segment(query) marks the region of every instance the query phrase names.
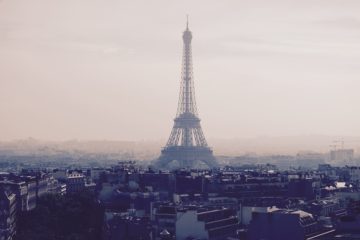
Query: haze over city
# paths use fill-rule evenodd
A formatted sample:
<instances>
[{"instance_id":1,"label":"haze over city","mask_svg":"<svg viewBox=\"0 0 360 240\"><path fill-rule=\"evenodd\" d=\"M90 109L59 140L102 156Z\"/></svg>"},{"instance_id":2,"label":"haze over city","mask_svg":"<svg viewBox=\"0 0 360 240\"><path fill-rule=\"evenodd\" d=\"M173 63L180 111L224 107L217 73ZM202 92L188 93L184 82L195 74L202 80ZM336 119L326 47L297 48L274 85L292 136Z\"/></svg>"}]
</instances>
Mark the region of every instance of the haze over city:
<instances>
[{"instance_id":1,"label":"haze over city","mask_svg":"<svg viewBox=\"0 0 360 240\"><path fill-rule=\"evenodd\" d=\"M0 0L0 240L309 240L339 240L360 239L360 83L360 0L199 0L195 1L137 0Z\"/></svg>"},{"instance_id":2,"label":"haze over city","mask_svg":"<svg viewBox=\"0 0 360 240\"><path fill-rule=\"evenodd\" d=\"M290 136L358 136L360 132L359 94L360 80L360 21L359 12L360 2L327 0L311 1L148 1L94 1L2 0L0 6L0 140L6 141L31 137L46 140L65 140L72 139L95 140L165 140L169 136L177 106L181 67L182 44L179 37L186 26L186 15L189 14L189 25L193 32L194 78L197 102L204 132L208 139L226 139Z\"/></svg>"}]
</instances>

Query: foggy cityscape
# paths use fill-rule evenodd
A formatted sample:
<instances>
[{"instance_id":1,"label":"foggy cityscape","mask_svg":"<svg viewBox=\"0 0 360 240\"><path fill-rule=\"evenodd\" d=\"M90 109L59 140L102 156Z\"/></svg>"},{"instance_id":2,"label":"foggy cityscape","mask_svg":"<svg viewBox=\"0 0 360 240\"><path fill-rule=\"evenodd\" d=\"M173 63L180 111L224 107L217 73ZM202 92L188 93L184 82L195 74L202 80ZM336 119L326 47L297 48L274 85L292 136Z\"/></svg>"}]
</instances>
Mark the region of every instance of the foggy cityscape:
<instances>
[{"instance_id":1,"label":"foggy cityscape","mask_svg":"<svg viewBox=\"0 0 360 240\"><path fill-rule=\"evenodd\" d=\"M352 0L287 1L283 0L197 1L114 1L0 0L0 240L288 240L315 240L360 239L360 114L358 110L360 80L360 2Z\"/></svg>"}]
</instances>

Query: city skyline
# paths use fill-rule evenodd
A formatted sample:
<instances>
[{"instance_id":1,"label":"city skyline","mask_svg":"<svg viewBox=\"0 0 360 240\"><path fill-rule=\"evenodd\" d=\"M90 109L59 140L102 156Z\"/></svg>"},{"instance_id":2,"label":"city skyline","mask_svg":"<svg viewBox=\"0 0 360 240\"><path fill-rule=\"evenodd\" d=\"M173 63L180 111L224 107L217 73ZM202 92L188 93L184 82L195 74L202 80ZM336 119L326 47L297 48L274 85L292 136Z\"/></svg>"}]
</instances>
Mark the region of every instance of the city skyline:
<instances>
[{"instance_id":1,"label":"city skyline","mask_svg":"<svg viewBox=\"0 0 360 240\"><path fill-rule=\"evenodd\" d=\"M230 0L226 1L208 0L191 1L99 0L0 0L0 239L13 240L196 240L333 240L360 239L360 114L357 104L360 100L360 21L358 0Z\"/></svg>"},{"instance_id":2,"label":"city skyline","mask_svg":"<svg viewBox=\"0 0 360 240\"><path fill-rule=\"evenodd\" d=\"M188 13L195 35L194 48L195 86L204 129L208 138L226 139L263 136L288 136L311 135L360 136L360 115L356 105L359 101L360 53L360 18L356 15L359 3L355 1L316 1L291 2L287 1L231 1L227 3L184 2L171 4L164 1L157 1L152 4L136 1L126 4L121 1L110 1L105 4L99 1L86 2L79 0L71 2L27 1L16 2L3 0L0 4L0 122L1 141L31 137L52 140L83 139L110 139L121 140L164 139L168 136L178 96L178 85L180 81L181 45L178 40Z\"/></svg>"}]
</instances>

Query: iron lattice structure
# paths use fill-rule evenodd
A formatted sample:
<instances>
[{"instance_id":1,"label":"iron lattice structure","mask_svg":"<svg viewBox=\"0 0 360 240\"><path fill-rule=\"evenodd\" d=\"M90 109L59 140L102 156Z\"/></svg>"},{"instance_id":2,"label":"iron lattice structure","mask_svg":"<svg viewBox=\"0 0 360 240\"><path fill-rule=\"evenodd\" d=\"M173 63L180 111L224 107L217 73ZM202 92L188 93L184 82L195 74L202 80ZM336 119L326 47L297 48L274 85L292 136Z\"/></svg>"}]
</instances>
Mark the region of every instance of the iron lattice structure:
<instances>
[{"instance_id":1,"label":"iron lattice structure","mask_svg":"<svg viewBox=\"0 0 360 240\"><path fill-rule=\"evenodd\" d=\"M215 167L217 164L211 149L209 148L203 133L198 115L196 103L193 76L192 58L191 47L192 35L187 22L187 27L183 34L183 47L182 70L178 107L176 117L174 120L174 125L169 138L165 147L163 148L162 153L157 163L159 167L166 167L171 162L176 160L179 164L180 167L194 167L194 164L198 161L204 163L210 167Z\"/></svg>"}]
</instances>

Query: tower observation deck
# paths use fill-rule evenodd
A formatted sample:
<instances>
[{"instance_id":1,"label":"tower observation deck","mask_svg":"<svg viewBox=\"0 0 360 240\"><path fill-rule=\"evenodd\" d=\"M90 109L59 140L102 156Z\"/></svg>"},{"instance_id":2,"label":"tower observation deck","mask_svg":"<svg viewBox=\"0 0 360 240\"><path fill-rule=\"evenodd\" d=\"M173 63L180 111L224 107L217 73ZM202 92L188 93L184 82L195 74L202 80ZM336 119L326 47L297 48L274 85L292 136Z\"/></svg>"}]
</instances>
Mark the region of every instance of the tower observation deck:
<instances>
[{"instance_id":1,"label":"tower observation deck","mask_svg":"<svg viewBox=\"0 0 360 240\"><path fill-rule=\"evenodd\" d=\"M210 168L218 166L212 151L208 146L201 127L196 105L193 75L191 47L192 35L187 23L186 29L183 33L183 47L182 68L180 90L177 112L171 133L166 145L161 151L161 155L157 161L157 166L161 168L165 168L169 166L170 163L174 163L181 167L189 167L191 168L198 164L205 164Z\"/></svg>"}]
</instances>

